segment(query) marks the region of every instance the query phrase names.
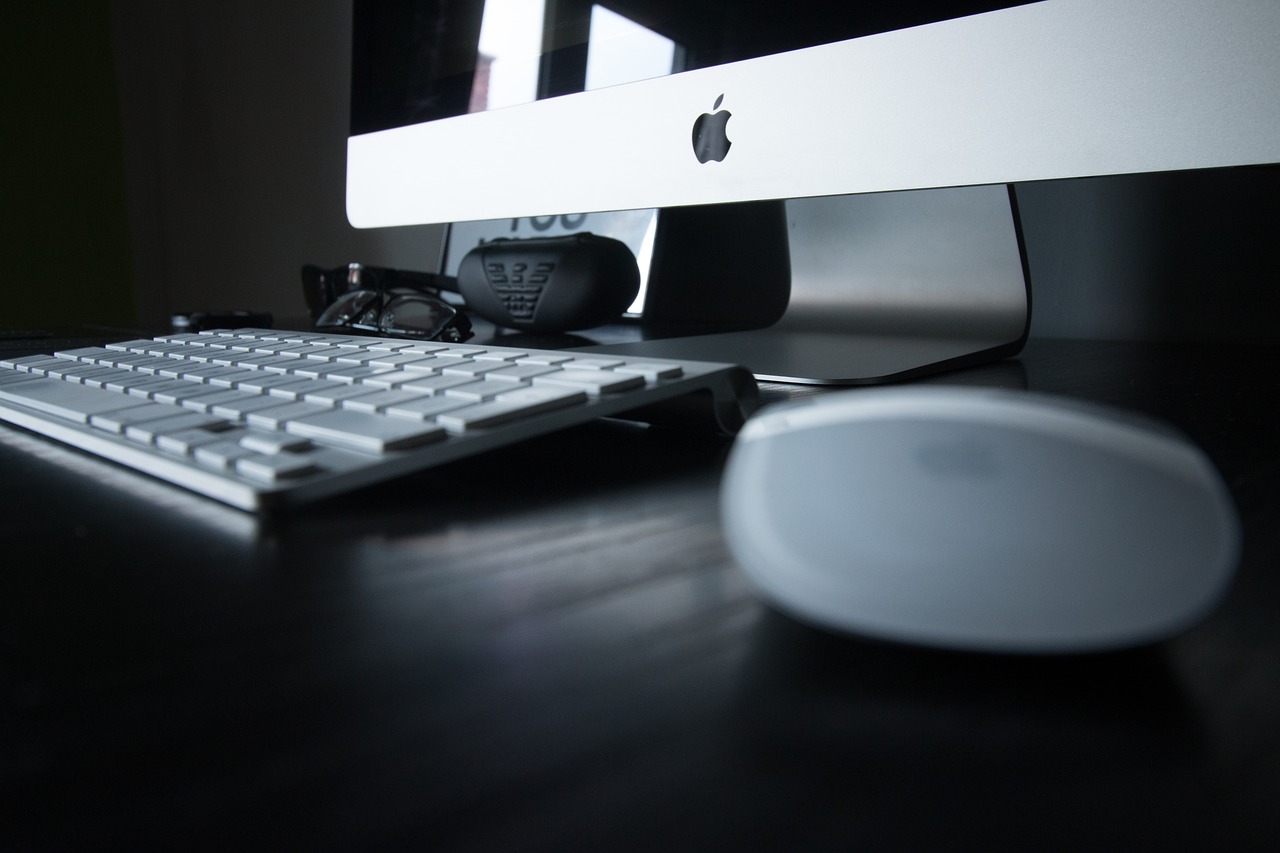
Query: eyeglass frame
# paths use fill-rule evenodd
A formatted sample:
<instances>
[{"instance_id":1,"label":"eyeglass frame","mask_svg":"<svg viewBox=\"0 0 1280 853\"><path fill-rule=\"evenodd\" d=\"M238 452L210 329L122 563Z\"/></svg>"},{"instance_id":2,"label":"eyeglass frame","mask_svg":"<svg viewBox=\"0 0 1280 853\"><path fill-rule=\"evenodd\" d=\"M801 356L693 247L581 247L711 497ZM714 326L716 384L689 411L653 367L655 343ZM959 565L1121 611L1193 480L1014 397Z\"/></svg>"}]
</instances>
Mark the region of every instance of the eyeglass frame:
<instances>
[{"instance_id":1,"label":"eyeglass frame","mask_svg":"<svg viewBox=\"0 0 1280 853\"><path fill-rule=\"evenodd\" d=\"M345 266L331 269L309 264L302 267L302 279L304 294L315 328L330 330L344 329L402 339L459 343L473 336L470 319L458 306L451 304L438 295L441 290L457 292L456 278L438 274L403 270L352 263ZM448 319L433 332L403 328L390 328L381 322L382 316L400 299L424 302L448 314ZM348 300L359 294L365 294L377 300L376 308L366 304L339 323L320 325L321 319L344 299ZM371 310L376 310L379 319L377 323L359 322L360 318L368 316Z\"/></svg>"}]
</instances>

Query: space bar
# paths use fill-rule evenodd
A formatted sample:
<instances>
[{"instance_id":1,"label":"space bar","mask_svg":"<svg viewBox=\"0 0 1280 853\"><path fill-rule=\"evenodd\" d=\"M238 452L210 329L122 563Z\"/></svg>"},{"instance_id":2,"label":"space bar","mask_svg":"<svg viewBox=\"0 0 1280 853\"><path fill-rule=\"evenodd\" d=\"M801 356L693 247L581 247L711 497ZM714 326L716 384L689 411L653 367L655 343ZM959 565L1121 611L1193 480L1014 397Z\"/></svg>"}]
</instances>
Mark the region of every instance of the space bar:
<instances>
[{"instance_id":1,"label":"space bar","mask_svg":"<svg viewBox=\"0 0 1280 853\"><path fill-rule=\"evenodd\" d=\"M144 399L62 380L38 377L28 380L9 383L0 386L0 399L19 404L49 415L83 424L88 423L91 416L144 405L149 401Z\"/></svg>"}]
</instances>

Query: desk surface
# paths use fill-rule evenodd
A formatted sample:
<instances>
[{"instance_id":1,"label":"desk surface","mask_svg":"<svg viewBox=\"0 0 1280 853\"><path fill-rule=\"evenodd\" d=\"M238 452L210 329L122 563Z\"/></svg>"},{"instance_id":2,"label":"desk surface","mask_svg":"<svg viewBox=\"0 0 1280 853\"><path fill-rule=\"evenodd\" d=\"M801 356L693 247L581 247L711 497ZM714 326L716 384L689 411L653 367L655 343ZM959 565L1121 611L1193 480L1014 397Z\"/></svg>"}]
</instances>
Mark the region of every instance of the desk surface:
<instances>
[{"instance_id":1,"label":"desk surface","mask_svg":"<svg viewBox=\"0 0 1280 853\"><path fill-rule=\"evenodd\" d=\"M0 848L163 848L178 840L228 848L256 835L293 848L369 846L459 850L675 848L809 850L1012 846L1038 849L1130 846L1275 849L1280 834L1280 453L1277 351L1032 341L1020 358L932 380L1062 392L1130 407L1171 420L1198 441L1225 473L1246 526L1243 564L1232 594L1205 624L1158 648L1075 658L1008 658L927 651L819 633L771 612L756 601L726 553L716 512L726 442L608 424L591 425L273 519L258 520L8 429L0 430L0 522L5 548L0 588Z\"/></svg>"}]
</instances>

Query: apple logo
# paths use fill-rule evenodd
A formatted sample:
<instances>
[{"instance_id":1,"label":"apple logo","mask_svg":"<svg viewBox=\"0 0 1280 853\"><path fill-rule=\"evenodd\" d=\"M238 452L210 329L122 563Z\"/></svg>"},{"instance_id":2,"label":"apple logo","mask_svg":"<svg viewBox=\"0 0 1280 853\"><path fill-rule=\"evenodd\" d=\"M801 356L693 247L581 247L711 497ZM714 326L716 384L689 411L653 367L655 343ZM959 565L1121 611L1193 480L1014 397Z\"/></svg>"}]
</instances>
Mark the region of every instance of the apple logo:
<instances>
[{"instance_id":1,"label":"apple logo","mask_svg":"<svg viewBox=\"0 0 1280 853\"><path fill-rule=\"evenodd\" d=\"M693 125L692 142L695 155L700 163L706 163L710 161L722 161L726 156L732 143L727 137L726 126L732 115L728 110L718 110L724 98L722 93L716 100L713 106L714 113L705 113L699 116Z\"/></svg>"}]
</instances>

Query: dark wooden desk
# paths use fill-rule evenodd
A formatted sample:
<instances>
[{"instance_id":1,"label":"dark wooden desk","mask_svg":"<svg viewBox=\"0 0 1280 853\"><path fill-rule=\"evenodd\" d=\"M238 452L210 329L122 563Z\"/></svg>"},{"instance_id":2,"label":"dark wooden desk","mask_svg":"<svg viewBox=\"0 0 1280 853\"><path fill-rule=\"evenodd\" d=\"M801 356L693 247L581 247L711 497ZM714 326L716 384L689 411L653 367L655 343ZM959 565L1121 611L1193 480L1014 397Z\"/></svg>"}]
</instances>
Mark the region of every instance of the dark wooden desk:
<instances>
[{"instance_id":1,"label":"dark wooden desk","mask_svg":"<svg viewBox=\"0 0 1280 853\"><path fill-rule=\"evenodd\" d=\"M759 605L728 558L717 520L717 485L727 443L616 425L597 424L264 521L132 475L10 429L0 429L0 687L0 849L328 848L481 850L732 849L1278 849L1280 835L1280 435L1277 351L1031 341L1021 358L934 380L1062 392L1132 407L1174 421L1204 447L1224 472L1245 519L1245 554L1236 587L1218 612L1189 634L1154 648L1092 657L1014 659L919 650L829 635L797 625Z\"/></svg>"}]
</instances>

